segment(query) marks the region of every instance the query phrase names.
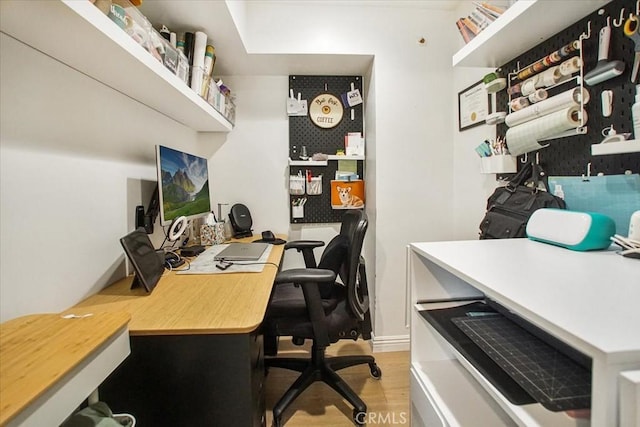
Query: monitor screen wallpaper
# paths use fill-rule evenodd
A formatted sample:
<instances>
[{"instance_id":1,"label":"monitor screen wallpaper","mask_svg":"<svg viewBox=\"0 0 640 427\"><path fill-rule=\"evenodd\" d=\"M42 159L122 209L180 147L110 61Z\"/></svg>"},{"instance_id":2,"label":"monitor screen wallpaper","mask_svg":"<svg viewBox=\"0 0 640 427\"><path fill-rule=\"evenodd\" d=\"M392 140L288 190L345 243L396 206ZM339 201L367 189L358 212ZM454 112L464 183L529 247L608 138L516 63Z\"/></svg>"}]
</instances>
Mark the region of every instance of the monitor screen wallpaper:
<instances>
[{"instance_id":1,"label":"monitor screen wallpaper","mask_svg":"<svg viewBox=\"0 0 640 427\"><path fill-rule=\"evenodd\" d=\"M184 216L189 219L199 217L209 213L211 209L208 180L208 170L207 159L163 146L157 146L158 187L160 200L161 222L166 225L176 218Z\"/></svg>"}]
</instances>

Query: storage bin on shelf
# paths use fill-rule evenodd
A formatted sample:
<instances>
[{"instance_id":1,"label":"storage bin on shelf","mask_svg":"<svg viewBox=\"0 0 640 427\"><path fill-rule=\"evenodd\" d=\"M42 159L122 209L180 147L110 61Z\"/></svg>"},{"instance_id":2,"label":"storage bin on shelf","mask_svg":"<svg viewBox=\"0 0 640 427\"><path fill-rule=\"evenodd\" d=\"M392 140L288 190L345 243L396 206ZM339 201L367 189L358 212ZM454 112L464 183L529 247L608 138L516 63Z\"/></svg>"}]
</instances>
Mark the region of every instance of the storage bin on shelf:
<instances>
[{"instance_id":1,"label":"storage bin on shelf","mask_svg":"<svg viewBox=\"0 0 640 427\"><path fill-rule=\"evenodd\" d=\"M185 55L174 47L156 31L144 15L132 4L127 0L97 0L93 3L134 40L145 49L168 69L179 77L183 82L188 83L189 69L189 64Z\"/></svg>"},{"instance_id":2,"label":"storage bin on shelf","mask_svg":"<svg viewBox=\"0 0 640 427\"><path fill-rule=\"evenodd\" d=\"M216 81L212 78L205 76L205 82L203 83L203 87L207 88L204 92L203 96L211 106L228 119L231 123L235 123L235 104L228 88L224 87L222 89Z\"/></svg>"}]
</instances>

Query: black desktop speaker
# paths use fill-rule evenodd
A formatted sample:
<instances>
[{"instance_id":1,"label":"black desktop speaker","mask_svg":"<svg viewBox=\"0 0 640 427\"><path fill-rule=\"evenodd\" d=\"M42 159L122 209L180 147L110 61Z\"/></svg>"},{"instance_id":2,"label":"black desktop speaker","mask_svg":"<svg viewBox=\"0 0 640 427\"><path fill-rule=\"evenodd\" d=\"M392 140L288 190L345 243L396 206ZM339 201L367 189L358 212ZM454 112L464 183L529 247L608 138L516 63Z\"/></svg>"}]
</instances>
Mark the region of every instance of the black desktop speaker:
<instances>
[{"instance_id":1,"label":"black desktop speaker","mask_svg":"<svg viewBox=\"0 0 640 427\"><path fill-rule=\"evenodd\" d=\"M249 209L245 205L241 204L234 204L231 208L229 215L230 220L234 231L234 237L239 238L252 236L252 220L251 215Z\"/></svg>"}]
</instances>

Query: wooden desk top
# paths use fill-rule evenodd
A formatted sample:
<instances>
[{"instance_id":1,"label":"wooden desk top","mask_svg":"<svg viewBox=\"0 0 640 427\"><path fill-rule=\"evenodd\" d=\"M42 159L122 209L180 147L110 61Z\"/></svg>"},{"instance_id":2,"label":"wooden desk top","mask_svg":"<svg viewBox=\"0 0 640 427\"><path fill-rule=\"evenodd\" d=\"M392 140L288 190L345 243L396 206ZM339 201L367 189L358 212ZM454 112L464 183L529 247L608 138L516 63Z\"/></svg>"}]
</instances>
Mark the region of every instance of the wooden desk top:
<instances>
[{"instance_id":1,"label":"wooden desk top","mask_svg":"<svg viewBox=\"0 0 640 427\"><path fill-rule=\"evenodd\" d=\"M201 275L178 275L174 272L166 272L149 295L141 288L130 290L132 276L123 279L81 302L66 312L75 314L124 311L132 314L129 326L130 335L228 334L253 332L262 323L278 268L271 264L266 264L261 273L236 273ZM284 245L273 245L268 261L279 266L284 250Z\"/></svg>"},{"instance_id":2,"label":"wooden desk top","mask_svg":"<svg viewBox=\"0 0 640 427\"><path fill-rule=\"evenodd\" d=\"M0 325L0 425L4 426L8 422L62 378L83 362L91 354L126 325L130 318L129 313L113 312L83 318L65 319L59 314L36 314L10 320Z\"/></svg>"}]
</instances>

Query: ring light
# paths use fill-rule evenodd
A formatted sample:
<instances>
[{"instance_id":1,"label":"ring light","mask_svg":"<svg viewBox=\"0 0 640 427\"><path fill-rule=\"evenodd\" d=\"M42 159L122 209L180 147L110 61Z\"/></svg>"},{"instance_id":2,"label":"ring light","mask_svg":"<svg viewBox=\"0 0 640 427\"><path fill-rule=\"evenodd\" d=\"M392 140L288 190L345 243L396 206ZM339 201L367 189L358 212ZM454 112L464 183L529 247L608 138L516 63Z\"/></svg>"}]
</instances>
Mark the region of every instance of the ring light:
<instances>
[{"instance_id":1,"label":"ring light","mask_svg":"<svg viewBox=\"0 0 640 427\"><path fill-rule=\"evenodd\" d=\"M181 235L183 234L187 227L188 222L185 216L180 216L173 221L171 225L169 230L168 237L170 241L174 241L178 240Z\"/></svg>"}]
</instances>

